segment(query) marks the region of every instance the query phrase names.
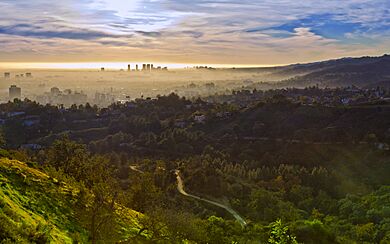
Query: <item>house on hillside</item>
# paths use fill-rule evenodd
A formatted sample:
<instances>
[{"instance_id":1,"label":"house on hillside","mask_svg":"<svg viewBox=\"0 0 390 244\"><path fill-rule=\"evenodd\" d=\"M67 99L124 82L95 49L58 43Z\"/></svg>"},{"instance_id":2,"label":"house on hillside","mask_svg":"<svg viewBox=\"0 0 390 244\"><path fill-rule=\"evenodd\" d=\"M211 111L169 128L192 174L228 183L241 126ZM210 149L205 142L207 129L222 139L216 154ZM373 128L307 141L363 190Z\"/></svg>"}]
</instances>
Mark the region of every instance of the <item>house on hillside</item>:
<instances>
[{"instance_id":1,"label":"house on hillside","mask_svg":"<svg viewBox=\"0 0 390 244\"><path fill-rule=\"evenodd\" d=\"M28 127L32 127L32 126L40 124L40 116L34 115L30 115L32 116L26 116L23 120L22 125Z\"/></svg>"},{"instance_id":2,"label":"house on hillside","mask_svg":"<svg viewBox=\"0 0 390 244\"><path fill-rule=\"evenodd\" d=\"M194 118L195 123L202 124L204 124L206 119L206 116L204 115L195 115Z\"/></svg>"}]
</instances>

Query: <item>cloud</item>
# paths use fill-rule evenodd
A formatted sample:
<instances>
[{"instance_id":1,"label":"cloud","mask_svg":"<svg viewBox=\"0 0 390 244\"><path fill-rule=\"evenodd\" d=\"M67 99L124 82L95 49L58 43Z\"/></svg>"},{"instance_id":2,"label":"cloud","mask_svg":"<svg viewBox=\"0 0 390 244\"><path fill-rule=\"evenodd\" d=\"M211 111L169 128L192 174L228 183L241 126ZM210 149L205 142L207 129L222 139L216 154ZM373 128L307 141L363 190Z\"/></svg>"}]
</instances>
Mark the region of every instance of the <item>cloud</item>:
<instances>
[{"instance_id":1,"label":"cloud","mask_svg":"<svg viewBox=\"0 0 390 244\"><path fill-rule=\"evenodd\" d=\"M160 37L161 35L161 33L159 32L154 32L140 31L136 31L136 33L146 37Z\"/></svg>"},{"instance_id":2,"label":"cloud","mask_svg":"<svg viewBox=\"0 0 390 244\"><path fill-rule=\"evenodd\" d=\"M28 24L15 24L17 25L4 26L0 25L0 33L3 34L30 37L44 38L48 39L55 38L71 39L90 40L97 39L107 37L120 37L120 36L107 33L101 31L97 31L72 27L63 26L59 25L55 25L51 27L53 29L49 29L43 26L34 25Z\"/></svg>"},{"instance_id":3,"label":"cloud","mask_svg":"<svg viewBox=\"0 0 390 244\"><path fill-rule=\"evenodd\" d=\"M59 1L33 0L0 0L0 60L7 61L11 52L33 49L32 54L51 61L57 52L56 59L96 59L94 52L98 52L102 59L126 60L130 56L134 58L166 59L167 62L190 62L203 63L210 62L261 63L275 63L300 62L331 57L338 55L378 54L388 51L390 32L390 0L331 0L325 1L301 0L264 0L260 1L244 0L136 0L129 1L115 0L65 0Z\"/></svg>"}]
</instances>

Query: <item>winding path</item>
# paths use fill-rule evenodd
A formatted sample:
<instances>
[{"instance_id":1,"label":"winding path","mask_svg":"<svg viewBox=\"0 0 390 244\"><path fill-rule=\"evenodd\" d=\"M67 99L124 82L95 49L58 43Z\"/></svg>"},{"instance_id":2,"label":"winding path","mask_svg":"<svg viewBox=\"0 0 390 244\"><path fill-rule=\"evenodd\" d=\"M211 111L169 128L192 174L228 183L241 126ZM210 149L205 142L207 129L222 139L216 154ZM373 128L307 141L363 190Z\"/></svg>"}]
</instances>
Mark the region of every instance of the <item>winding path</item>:
<instances>
[{"instance_id":1,"label":"winding path","mask_svg":"<svg viewBox=\"0 0 390 244\"><path fill-rule=\"evenodd\" d=\"M224 209L230 213L241 225L243 228L247 225L246 221L234 210L228 206L222 204L217 202L202 198L198 196L187 193L184 189L184 183L180 175L180 171L179 170L175 170L176 177L177 181L177 188L179 192L180 193L185 196L193 198L219 207ZM144 172L138 169L138 167L134 165L133 165L129 167L131 168L130 169L136 172L143 174Z\"/></svg>"},{"instance_id":2,"label":"winding path","mask_svg":"<svg viewBox=\"0 0 390 244\"><path fill-rule=\"evenodd\" d=\"M144 172L138 169L139 168L135 165L131 165L130 168L132 170L139 173L143 174Z\"/></svg>"},{"instance_id":3,"label":"winding path","mask_svg":"<svg viewBox=\"0 0 390 244\"><path fill-rule=\"evenodd\" d=\"M178 170L175 171L177 182L177 188L180 193L185 196L193 198L198 200L203 201L208 203L219 207L224 209L230 213L243 227L247 225L246 221L241 217L238 213L228 206L224 205L220 203L205 199L198 196L193 195L188 193L184 190L184 183L180 175L180 171Z\"/></svg>"}]
</instances>

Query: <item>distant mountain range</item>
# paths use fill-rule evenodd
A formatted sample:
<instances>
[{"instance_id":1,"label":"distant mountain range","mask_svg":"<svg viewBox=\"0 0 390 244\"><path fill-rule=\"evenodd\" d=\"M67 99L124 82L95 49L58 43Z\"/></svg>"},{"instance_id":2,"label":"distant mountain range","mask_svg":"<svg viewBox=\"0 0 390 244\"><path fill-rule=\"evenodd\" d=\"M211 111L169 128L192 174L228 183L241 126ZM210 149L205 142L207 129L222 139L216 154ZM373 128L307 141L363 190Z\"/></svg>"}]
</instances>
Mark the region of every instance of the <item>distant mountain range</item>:
<instances>
[{"instance_id":1,"label":"distant mountain range","mask_svg":"<svg viewBox=\"0 0 390 244\"><path fill-rule=\"evenodd\" d=\"M303 64L296 64L285 66L271 68L267 70L272 76L279 77L283 80L277 83L277 87L304 87L316 85L323 87L338 87L354 85L363 88L369 88L378 86L389 87L390 89L390 55L384 55L379 57L344 58L333 60L318 62Z\"/></svg>"}]
</instances>

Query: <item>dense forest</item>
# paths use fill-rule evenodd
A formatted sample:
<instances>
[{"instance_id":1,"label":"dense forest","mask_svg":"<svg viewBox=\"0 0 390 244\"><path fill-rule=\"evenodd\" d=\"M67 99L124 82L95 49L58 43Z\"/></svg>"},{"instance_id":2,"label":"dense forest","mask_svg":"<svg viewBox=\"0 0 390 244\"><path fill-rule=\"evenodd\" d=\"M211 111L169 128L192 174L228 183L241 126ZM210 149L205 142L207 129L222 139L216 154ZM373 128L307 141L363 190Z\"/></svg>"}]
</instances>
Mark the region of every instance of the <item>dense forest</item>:
<instances>
[{"instance_id":1,"label":"dense forest","mask_svg":"<svg viewBox=\"0 0 390 244\"><path fill-rule=\"evenodd\" d=\"M0 239L5 243L89 242L94 243L390 243L390 107L386 104L368 104L364 106L326 106L319 104L308 105L293 101L280 94L255 101L245 106L233 103L206 102L200 99L190 100L171 94L153 99L138 99L134 102L113 104L107 108L92 106L73 106L69 109L47 105L43 106L29 100L12 102L0 105L2 121L0 141ZM32 220L26 222L25 214Z\"/></svg>"}]
</instances>

